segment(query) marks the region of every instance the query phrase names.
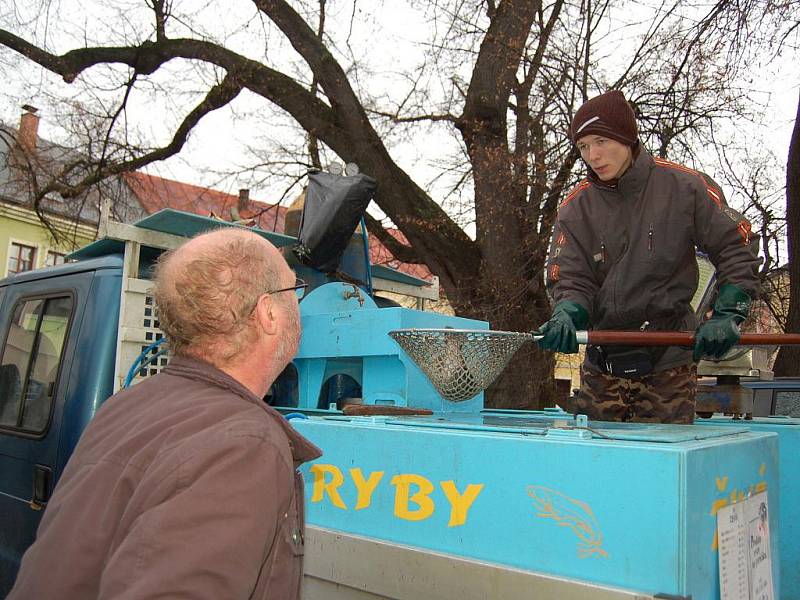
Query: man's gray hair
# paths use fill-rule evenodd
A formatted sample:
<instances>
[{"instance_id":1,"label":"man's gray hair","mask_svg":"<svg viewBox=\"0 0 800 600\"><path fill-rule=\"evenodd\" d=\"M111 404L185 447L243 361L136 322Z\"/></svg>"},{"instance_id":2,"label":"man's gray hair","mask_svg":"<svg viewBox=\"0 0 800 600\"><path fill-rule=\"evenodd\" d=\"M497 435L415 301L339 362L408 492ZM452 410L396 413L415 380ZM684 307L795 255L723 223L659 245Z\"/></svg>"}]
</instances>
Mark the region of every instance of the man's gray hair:
<instances>
[{"instance_id":1,"label":"man's gray hair","mask_svg":"<svg viewBox=\"0 0 800 600\"><path fill-rule=\"evenodd\" d=\"M180 256L181 249L163 254L156 265L153 293L161 328L167 336L171 353L177 356L194 356L218 366L226 364L248 348L257 339L257 332L252 326L251 315L261 295L279 286L280 263L264 248L264 242L251 232L231 232L231 236L219 243L191 250L193 254L188 259Z\"/></svg>"}]
</instances>

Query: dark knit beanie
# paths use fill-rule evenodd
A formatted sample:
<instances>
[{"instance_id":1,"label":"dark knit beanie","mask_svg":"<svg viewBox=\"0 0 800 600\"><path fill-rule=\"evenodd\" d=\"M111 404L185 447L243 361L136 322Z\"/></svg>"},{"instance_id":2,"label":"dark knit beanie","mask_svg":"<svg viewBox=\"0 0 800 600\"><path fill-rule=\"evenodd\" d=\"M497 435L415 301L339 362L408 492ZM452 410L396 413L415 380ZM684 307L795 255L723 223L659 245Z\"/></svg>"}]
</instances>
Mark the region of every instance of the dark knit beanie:
<instances>
[{"instance_id":1,"label":"dark knit beanie","mask_svg":"<svg viewBox=\"0 0 800 600\"><path fill-rule=\"evenodd\" d=\"M625 98L622 92L614 90L595 97L589 100L581 106L575 115L570 128L570 137L575 144L579 138L588 135L598 135L610 138L627 145L634 146L638 140L637 126L634 111Z\"/></svg>"}]
</instances>

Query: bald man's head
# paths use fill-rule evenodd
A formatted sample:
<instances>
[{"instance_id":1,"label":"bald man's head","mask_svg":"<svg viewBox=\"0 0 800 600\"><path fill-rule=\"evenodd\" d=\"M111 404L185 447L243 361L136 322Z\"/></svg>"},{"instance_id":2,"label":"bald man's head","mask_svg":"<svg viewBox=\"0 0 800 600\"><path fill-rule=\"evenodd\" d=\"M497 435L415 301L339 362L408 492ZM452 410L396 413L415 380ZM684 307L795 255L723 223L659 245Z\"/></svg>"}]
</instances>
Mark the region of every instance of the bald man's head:
<instances>
[{"instance_id":1,"label":"bald man's head","mask_svg":"<svg viewBox=\"0 0 800 600\"><path fill-rule=\"evenodd\" d=\"M218 366L226 365L255 342L259 333L251 322L252 312L260 297L267 291L293 284L293 276L285 261L276 248L263 238L249 231L237 229L220 229L193 238L178 249L162 256L156 268L154 294L161 328L169 339L171 353L178 356L195 356Z\"/></svg>"}]
</instances>

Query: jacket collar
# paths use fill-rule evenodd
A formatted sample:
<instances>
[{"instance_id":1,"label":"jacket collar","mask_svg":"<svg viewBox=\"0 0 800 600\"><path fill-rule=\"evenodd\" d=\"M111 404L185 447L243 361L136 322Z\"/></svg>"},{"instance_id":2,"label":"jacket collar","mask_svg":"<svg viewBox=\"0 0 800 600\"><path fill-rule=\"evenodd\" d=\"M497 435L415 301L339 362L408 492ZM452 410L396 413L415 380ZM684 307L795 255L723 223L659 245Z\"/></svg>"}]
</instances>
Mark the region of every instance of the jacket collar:
<instances>
[{"instance_id":1,"label":"jacket collar","mask_svg":"<svg viewBox=\"0 0 800 600\"><path fill-rule=\"evenodd\" d=\"M270 417L274 419L287 435L295 466L322 456L322 451L297 432L281 414L253 393L240 382L211 364L190 357L176 356L171 359L168 365L164 370L172 375L196 381L203 381L220 388L229 391L254 404L266 412Z\"/></svg>"},{"instance_id":2,"label":"jacket collar","mask_svg":"<svg viewBox=\"0 0 800 600\"><path fill-rule=\"evenodd\" d=\"M646 186L654 161L651 155L645 150L640 141L634 152L633 162L625 172L619 179L605 182L599 179L592 169L588 168L588 177L592 183L594 185L601 189L612 191L620 194L624 199L633 196L638 196Z\"/></svg>"}]
</instances>

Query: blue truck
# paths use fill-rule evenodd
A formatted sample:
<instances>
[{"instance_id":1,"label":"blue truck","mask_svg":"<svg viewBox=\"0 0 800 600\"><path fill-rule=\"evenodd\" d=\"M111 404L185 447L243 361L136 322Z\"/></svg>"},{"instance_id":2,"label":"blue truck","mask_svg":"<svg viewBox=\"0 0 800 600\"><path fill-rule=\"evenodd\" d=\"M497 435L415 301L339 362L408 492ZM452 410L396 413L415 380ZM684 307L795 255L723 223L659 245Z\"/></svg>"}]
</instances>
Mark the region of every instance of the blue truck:
<instances>
[{"instance_id":1,"label":"blue truck","mask_svg":"<svg viewBox=\"0 0 800 600\"><path fill-rule=\"evenodd\" d=\"M800 505L797 482L800 459L800 420L784 417L734 421L721 415L695 426L596 423L559 411L503 411L484 408L482 392L464 401L446 400L419 367L392 338L392 331L422 329L488 330L488 323L407 308L378 297L380 289L433 298L426 282L367 264L364 247L354 242L341 260L350 276L320 271L286 254L296 271L312 288L300 304L304 332L298 354L264 399L285 413L295 427L324 450L324 456L304 468L308 504L304 598L442 598L602 598L719 600L725 583L719 578L718 512L759 493L769 498L769 573L776 598L800 600ZM148 274L157 255L200 231L232 224L165 210L133 226L104 221L101 238L75 254L76 262L12 276L0 282L0 510L0 597L11 588L23 552L31 544L47 501L81 434L102 402L120 388L156 374L167 362L149 289ZM288 248L297 242L294 237L256 230L279 247ZM362 416L351 407L372 408ZM391 414L397 408L416 414Z\"/></svg>"}]
</instances>

